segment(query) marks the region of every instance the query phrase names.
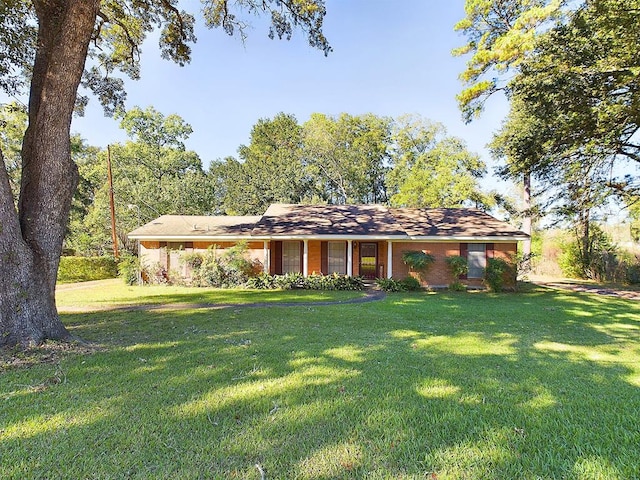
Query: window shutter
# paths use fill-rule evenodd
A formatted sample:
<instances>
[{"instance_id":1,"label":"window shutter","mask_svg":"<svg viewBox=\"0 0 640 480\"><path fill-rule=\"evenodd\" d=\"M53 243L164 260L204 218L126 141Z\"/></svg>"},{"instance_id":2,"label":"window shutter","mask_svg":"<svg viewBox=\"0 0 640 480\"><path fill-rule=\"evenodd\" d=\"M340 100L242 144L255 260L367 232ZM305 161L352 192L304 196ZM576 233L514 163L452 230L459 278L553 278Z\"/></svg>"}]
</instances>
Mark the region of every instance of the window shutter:
<instances>
[{"instance_id":1,"label":"window shutter","mask_svg":"<svg viewBox=\"0 0 640 480\"><path fill-rule=\"evenodd\" d=\"M303 240L298 242L299 253L299 257L300 273L305 273L303 272L304 268L304 244Z\"/></svg>"},{"instance_id":2,"label":"window shutter","mask_svg":"<svg viewBox=\"0 0 640 480\"><path fill-rule=\"evenodd\" d=\"M326 241L322 241L321 244L321 273L325 275L329 273L328 270L328 242Z\"/></svg>"},{"instance_id":3,"label":"window shutter","mask_svg":"<svg viewBox=\"0 0 640 480\"><path fill-rule=\"evenodd\" d=\"M494 258L494 244L492 243L487 243L486 246L486 257L487 259Z\"/></svg>"},{"instance_id":4,"label":"window shutter","mask_svg":"<svg viewBox=\"0 0 640 480\"><path fill-rule=\"evenodd\" d=\"M271 274L275 274L280 275L282 274L282 241L274 241L273 243L271 269Z\"/></svg>"},{"instance_id":5,"label":"window shutter","mask_svg":"<svg viewBox=\"0 0 640 480\"><path fill-rule=\"evenodd\" d=\"M468 255L468 244L466 243L460 243L460 256L466 259L467 259ZM459 279L467 279L467 276L468 275L464 274L459 276Z\"/></svg>"}]
</instances>

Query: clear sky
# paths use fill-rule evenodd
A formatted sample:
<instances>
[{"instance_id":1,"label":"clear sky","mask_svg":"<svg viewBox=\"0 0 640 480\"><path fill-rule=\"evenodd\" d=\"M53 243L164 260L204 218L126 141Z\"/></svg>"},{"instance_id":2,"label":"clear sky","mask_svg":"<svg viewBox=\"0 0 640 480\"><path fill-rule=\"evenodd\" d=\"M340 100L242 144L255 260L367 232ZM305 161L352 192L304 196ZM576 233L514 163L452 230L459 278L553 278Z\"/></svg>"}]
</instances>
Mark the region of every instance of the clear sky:
<instances>
[{"instance_id":1,"label":"clear sky","mask_svg":"<svg viewBox=\"0 0 640 480\"><path fill-rule=\"evenodd\" d=\"M452 57L451 50L463 44L465 39L452 28L464 15L463 0L327 0L324 31L334 50L327 58L318 50L312 49L301 32L295 32L292 41L269 40L266 20L256 20L244 45L237 37L229 37L221 30L207 30L200 19L196 32L199 41L194 45L192 62L185 67L160 59L156 38L145 43L142 58L142 80L127 82L127 108L152 106L165 115L176 113L193 127L194 132L186 144L188 148L197 152L206 167L213 160L236 154L239 146L248 143L251 127L261 118L270 118L279 112L294 114L301 124L315 111L335 116L343 112L354 115L368 113L396 117L405 113L415 113L444 124L449 133L465 140L470 150L480 153L492 170L493 164L485 148L508 110L505 99L497 96L491 99L482 117L466 126L463 122L454 96L462 88L457 76L464 68L465 59ZM85 117L73 120L72 131L79 133L92 145L104 147L109 143L122 142L126 138L115 120L104 117L97 101L92 99ZM187 10L198 11L199 0L188 0L182 3ZM495 183L487 179L487 187L495 188Z\"/></svg>"}]
</instances>

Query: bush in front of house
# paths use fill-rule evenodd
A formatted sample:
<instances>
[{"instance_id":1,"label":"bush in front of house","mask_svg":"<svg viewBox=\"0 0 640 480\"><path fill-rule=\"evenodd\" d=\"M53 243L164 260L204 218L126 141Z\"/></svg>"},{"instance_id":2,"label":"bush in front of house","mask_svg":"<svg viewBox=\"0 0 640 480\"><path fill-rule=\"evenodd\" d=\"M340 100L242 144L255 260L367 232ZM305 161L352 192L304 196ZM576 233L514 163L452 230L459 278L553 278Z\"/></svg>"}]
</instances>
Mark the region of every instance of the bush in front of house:
<instances>
[{"instance_id":1,"label":"bush in front of house","mask_svg":"<svg viewBox=\"0 0 640 480\"><path fill-rule=\"evenodd\" d=\"M238 244L219 253L215 246L202 253L183 254L182 259L192 270L192 284L195 286L205 286L223 288L231 288L245 285L247 281L254 271L254 264L246 258L245 254L247 250L247 243L238 243Z\"/></svg>"},{"instance_id":2,"label":"bush in front of house","mask_svg":"<svg viewBox=\"0 0 640 480\"><path fill-rule=\"evenodd\" d=\"M418 271L425 270L431 265L435 262L435 257L432 255L423 251L405 251L402 255L403 264L404 263L410 267L411 271Z\"/></svg>"},{"instance_id":3,"label":"bush in front of house","mask_svg":"<svg viewBox=\"0 0 640 480\"><path fill-rule=\"evenodd\" d=\"M401 282L404 287L406 291L418 291L422 289L422 287L419 281L419 280L414 277L410 276L404 278Z\"/></svg>"},{"instance_id":4,"label":"bush in front of house","mask_svg":"<svg viewBox=\"0 0 640 480\"><path fill-rule=\"evenodd\" d=\"M115 259L109 256L91 257L67 256L61 257L58 272L57 281L61 283L82 282L86 281L116 278L117 274L117 265Z\"/></svg>"},{"instance_id":5,"label":"bush in front of house","mask_svg":"<svg viewBox=\"0 0 640 480\"><path fill-rule=\"evenodd\" d=\"M391 278L376 278L375 280L377 287L386 292L400 292L405 290L404 285L398 280Z\"/></svg>"},{"instance_id":6,"label":"bush in front of house","mask_svg":"<svg viewBox=\"0 0 640 480\"><path fill-rule=\"evenodd\" d=\"M296 289L319 290L338 290L349 291L362 290L364 287L364 283L361 277L352 277L336 274L327 275L317 274L313 274L306 277L299 273L289 273L281 275L269 275L265 273L261 273L248 279L245 285L247 288L260 289L280 289L287 290Z\"/></svg>"},{"instance_id":7,"label":"bush in front of house","mask_svg":"<svg viewBox=\"0 0 640 480\"><path fill-rule=\"evenodd\" d=\"M511 276L515 273L513 265L501 258L488 258L485 270L484 282L492 292L500 292L504 290L505 276Z\"/></svg>"},{"instance_id":8,"label":"bush in front of house","mask_svg":"<svg viewBox=\"0 0 640 480\"><path fill-rule=\"evenodd\" d=\"M119 260L117 267L118 277L122 278L127 285L134 285L138 283L142 270L142 266L138 257L124 253Z\"/></svg>"},{"instance_id":9,"label":"bush in front of house","mask_svg":"<svg viewBox=\"0 0 640 480\"><path fill-rule=\"evenodd\" d=\"M419 281L413 277L409 276L401 280L390 278L376 278L376 283L379 288L384 291L393 293L394 292L417 291L421 290L422 288Z\"/></svg>"},{"instance_id":10,"label":"bush in front of house","mask_svg":"<svg viewBox=\"0 0 640 480\"><path fill-rule=\"evenodd\" d=\"M466 286L459 281L460 277L468 273L468 265L467 258L457 255L446 257L447 266L454 279L449 285L449 289L456 291L466 291Z\"/></svg>"}]
</instances>

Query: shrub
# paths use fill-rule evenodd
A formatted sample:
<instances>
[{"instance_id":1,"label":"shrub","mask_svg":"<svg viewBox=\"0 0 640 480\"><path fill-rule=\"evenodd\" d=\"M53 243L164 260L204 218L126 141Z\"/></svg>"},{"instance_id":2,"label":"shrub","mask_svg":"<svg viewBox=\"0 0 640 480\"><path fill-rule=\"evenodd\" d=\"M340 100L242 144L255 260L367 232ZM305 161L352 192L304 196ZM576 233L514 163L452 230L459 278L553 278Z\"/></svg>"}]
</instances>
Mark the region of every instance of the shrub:
<instances>
[{"instance_id":1,"label":"shrub","mask_svg":"<svg viewBox=\"0 0 640 480\"><path fill-rule=\"evenodd\" d=\"M210 248L204 253L200 253L184 254L182 257L183 261L192 268L192 281L195 286L209 286L221 288L225 288L236 287L244 285L254 270L254 264L244 256L248 247L245 242L241 242L219 254L216 247Z\"/></svg>"},{"instance_id":2,"label":"shrub","mask_svg":"<svg viewBox=\"0 0 640 480\"><path fill-rule=\"evenodd\" d=\"M511 276L514 272L514 267L502 258L489 258L486 265L484 281L490 290L496 292L500 292L504 289L505 276L507 275Z\"/></svg>"},{"instance_id":3,"label":"shrub","mask_svg":"<svg viewBox=\"0 0 640 480\"><path fill-rule=\"evenodd\" d=\"M452 291L463 292L467 290L467 286L462 283L461 282L456 280L451 283L450 283L448 288Z\"/></svg>"},{"instance_id":4,"label":"shrub","mask_svg":"<svg viewBox=\"0 0 640 480\"><path fill-rule=\"evenodd\" d=\"M300 273L288 273L281 275L274 275L274 282L275 288L286 290L290 290L296 288L304 288L304 276Z\"/></svg>"},{"instance_id":5,"label":"shrub","mask_svg":"<svg viewBox=\"0 0 640 480\"><path fill-rule=\"evenodd\" d=\"M409 277L404 278L401 282L404 287L405 291L417 291L421 290L421 285L419 281L415 278L411 276L407 276Z\"/></svg>"},{"instance_id":6,"label":"shrub","mask_svg":"<svg viewBox=\"0 0 640 480\"><path fill-rule=\"evenodd\" d=\"M272 277L265 274L260 281L251 279L247 282L247 286L251 288L255 285L259 288L303 289L312 290L362 290L364 287L364 280L360 277L352 277L336 274L329 275L313 274L306 277L299 273L289 273L282 275L276 275ZM272 279L267 281L267 277Z\"/></svg>"},{"instance_id":7,"label":"shrub","mask_svg":"<svg viewBox=\"0 0 640 480\"><path fill-rule=\"evenodd\" d=\"M118 272L116 262L114 258L109 256L93 257L66 256L60 258L57 280L62 283L79 282L112 278L116 278Z\"/></svg>"},{"instance_id":8,"label":"shrub","mask_svg":"<svg viewBox=\"0 0 640 480\"><path fill-rule=\"evenodd\" d=\"M446 259L447 266L452 275L454 279L449 285L449 289L456 291L466 291L466 286L459 281L460 277L468 273L468 263L467 258L457 255L452 256L448 256Z\"/></svg>"},{"instance_id":9,"label":"shrub","mask_svg":"<svg viewBox=\"0 0 640 480\"><path fill-rule=\"evenodd\" d=\"M245 286L250 289L275 289L275 277L263 272L255 276L250 277L247 281Z\"/></svg>"},{"instance_id":10,"label":"shrub","mask_svg":"<svg viewBox=\"0 0 640 480\"><path fill-rule=\"evenodd\" d=\"M376 278L376 283L378 287L382 290L386 292L399 292L406 291L406 286L401 281L390 278Z\"/></svg>"},{"instance_id":11,"label":"shrub","mask_svg":"<svg viewBox=\"0 0 640 480\"><path fill-rule=\"evenodd\" d=\"M422 251L405 251L402 255L402 259L405 264L409 266L412 271L423 270L427 268L436 261L433 255L426 253Z\"/></svg>"},{"instance_id":12,"label":"shrub","mask_svg":"<svg viewBox=\"0 0 640 480\"><path fill-rule=\"evenodd\" d=\"M142 267L138 257L129 254L125 255L122 255L117 265L118 276L128 285L133 285L137 284L141 275Z\"/></svg>"},{"instance_id":13,"label":"shrub","mask_svg":"<svg viewBox=\"0 0 640 480\"><path fill-rule=\"evenodd\" d=\"M568 244L564 249L558 260L559 265L562 271L563 275L572 278L592 279L598 281L613 281L618 264L617 256L617 247L613 245L610 236L605 233L597 224L591 224L587 245L583 245L581 240L575 239Z\"/></svg>"},{"instance_id":14,"label":"shrub","mask_svg":"<svg viewBox=\"0 0 640 480\"><path fill-rule=\"evenodd\" d=\"M449 270L456 279L463 275L466 275L468 272L468 265L467 258L457 255L449 256L445 259Z\"/></svg>"},{"instance_id":15,"label":"shrub","mask_svg":"<svg viewBox=\"0 0 640 480\"><path fill-rule=\"evenodd\" d=\"M634 285L640 284L640 263L637 263L626 266L625 279L626 283Z\"/></svg>"}]
</instances>

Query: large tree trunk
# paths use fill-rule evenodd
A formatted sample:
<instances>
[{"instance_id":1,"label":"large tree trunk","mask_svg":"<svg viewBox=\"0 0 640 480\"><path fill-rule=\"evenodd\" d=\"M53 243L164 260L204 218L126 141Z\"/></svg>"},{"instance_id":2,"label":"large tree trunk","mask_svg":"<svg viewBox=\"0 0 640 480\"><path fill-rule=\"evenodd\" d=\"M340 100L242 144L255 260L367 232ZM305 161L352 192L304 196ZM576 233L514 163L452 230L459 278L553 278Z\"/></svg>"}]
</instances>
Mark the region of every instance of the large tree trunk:
<instances>
[{"instance_id":1,"label":"large tree trunk","mask_svg":"<svg viewBox=\"0 0 640 480\"><path fill-rule=\"evenodd\" d=\"M33 72L29 103L29 124L24 138L22 152L22 176L18 212L15 210L4 163L0 165L0 317L0 345L18 345L27 346L41 343L44 339L68 339L69 334L59 319L55 303L55 285L60 256L73 193L78 181L77 169L70 157L70 127L75 100L99 6L99 0L33 0L39 24L37 50Z\"/></svg>"}]
</instances>

